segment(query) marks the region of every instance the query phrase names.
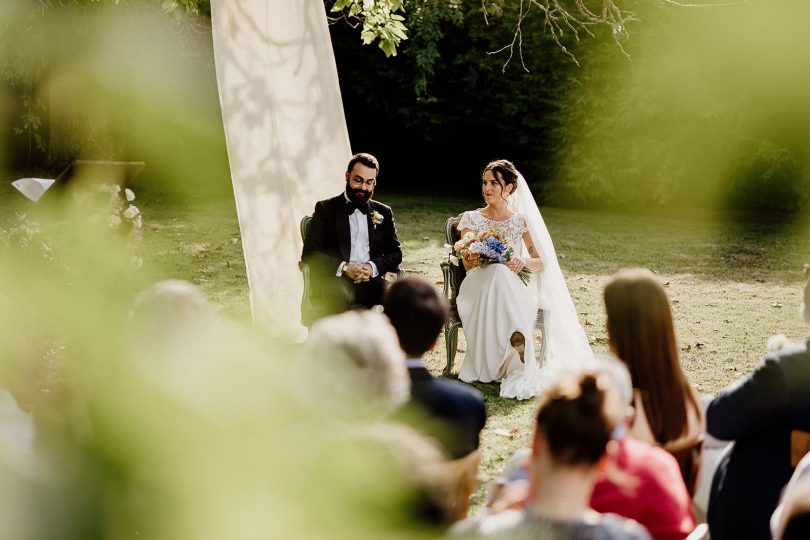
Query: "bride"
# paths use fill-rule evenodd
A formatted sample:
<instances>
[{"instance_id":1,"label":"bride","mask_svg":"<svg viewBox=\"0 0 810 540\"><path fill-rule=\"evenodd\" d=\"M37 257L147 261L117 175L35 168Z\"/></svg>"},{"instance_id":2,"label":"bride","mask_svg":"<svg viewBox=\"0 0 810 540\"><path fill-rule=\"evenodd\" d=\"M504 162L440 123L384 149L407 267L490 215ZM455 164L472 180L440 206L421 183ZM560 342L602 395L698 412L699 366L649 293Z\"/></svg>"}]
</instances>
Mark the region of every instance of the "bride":
<instances>
[{"instance_id":1,"label":"bride","mask_svg":"<svg viewBox=\"0 0 810 540\"><path fill-rule=\"evenodd\" d=\"M486 165L482 177L482 193L487 206L482 209L464 212L457 227L461 235L494 229L500 232L514 252L511 260L504 263L478 266L466 260L462 260L468 275L462 282L457 299L457 306L467 342L467 348L459 375L462 381L501 382L500 393L502 397L525 399L533 397L551 384L559 371L578 368L593 357L590 346L578 319L557 259L551 239L525 180L509 160L496 160ZM546 352L541 368L535 355L532 331L540 309L544 310ZM517 275L525 267L532 271L533 277L527 286Z\"/></svg>"}]
</instances>

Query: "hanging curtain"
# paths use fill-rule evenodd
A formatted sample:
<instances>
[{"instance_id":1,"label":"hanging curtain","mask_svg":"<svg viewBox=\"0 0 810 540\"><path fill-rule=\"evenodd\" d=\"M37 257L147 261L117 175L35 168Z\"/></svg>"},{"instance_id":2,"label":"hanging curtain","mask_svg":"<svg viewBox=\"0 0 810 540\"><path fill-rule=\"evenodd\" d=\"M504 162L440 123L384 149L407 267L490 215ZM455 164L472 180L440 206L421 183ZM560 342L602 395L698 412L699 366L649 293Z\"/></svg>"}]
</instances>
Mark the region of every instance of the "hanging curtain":
<instances>
[{"instance_id":1,"label":"hanging curtain","mask_svg":"<svg viewBox=\"0 0 810 540\"><path fill-rule=\"evenodd\" d=\"M298 225L303 215L311 213L316 201L339 193L344 187L343 173L351 153L323 0L214 0L211 4L216 72L232 179L244 253L254 322L257 326L277 331L297 333L303 331L299 323L302 282L297 266L302 246Z\"/></svg>"}]
</instances>

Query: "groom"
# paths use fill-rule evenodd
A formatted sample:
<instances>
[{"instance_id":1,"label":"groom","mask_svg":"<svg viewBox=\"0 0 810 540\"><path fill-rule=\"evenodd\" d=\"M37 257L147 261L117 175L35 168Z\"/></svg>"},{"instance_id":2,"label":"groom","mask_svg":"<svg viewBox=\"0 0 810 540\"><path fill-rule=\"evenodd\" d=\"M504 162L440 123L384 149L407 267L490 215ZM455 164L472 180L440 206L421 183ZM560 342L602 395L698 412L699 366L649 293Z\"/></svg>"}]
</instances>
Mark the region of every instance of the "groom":
<instances>
[{"instance_id":1,"label":"groom","mask_svg":"<svg viewBox=\"0 0 810 540\"><path fill-rule=\"evenodd\" d=\"M365 152L353 155L345 173L346 186L344 192L337 196L317 203L304 242L301 260L309 265L314 313L310 314L312 320L331 314L338 313L355 306L369 307L381 304L385 286L384 273L397 271L402 259L402 255L391 208L372 199L380 164L375 157Z\"/></svg>"}]
</instances>

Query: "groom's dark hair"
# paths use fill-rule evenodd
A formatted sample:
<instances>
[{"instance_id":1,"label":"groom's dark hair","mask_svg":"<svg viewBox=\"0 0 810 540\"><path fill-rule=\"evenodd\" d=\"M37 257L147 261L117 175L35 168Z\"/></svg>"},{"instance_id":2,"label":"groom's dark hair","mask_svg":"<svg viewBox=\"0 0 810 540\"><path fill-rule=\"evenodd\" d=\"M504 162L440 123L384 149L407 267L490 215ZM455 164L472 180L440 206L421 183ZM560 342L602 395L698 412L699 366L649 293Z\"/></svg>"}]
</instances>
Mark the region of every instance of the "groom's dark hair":
<instances>
[{"instance_id":1,"label":"groom's dark hair","mask_svg":"<svg viewBox=\"0 0 810 540\"><path fill-rule=\"evenodd\" d=\"M370 168L373 168L379 175L379 163L376 157L370 154L366 153L358 153L353 155L348 164L347 168L347 172L351 173L354 166L358 163L360 163Z\"/></svg>"},{"instance_id":2,"label":"groom's dark hair","mask_svg":"<svg viewBox=\"0 0 810 540\"><path fill-rule=\"evenodd\" d=\"M402 350L410 357L419 358L432 347L438 337L447 318L447 304L432 285L418 278L404 278L394 282L387 290L384 299L384 311L397 333Z\"/></svg>"}]
</instances>

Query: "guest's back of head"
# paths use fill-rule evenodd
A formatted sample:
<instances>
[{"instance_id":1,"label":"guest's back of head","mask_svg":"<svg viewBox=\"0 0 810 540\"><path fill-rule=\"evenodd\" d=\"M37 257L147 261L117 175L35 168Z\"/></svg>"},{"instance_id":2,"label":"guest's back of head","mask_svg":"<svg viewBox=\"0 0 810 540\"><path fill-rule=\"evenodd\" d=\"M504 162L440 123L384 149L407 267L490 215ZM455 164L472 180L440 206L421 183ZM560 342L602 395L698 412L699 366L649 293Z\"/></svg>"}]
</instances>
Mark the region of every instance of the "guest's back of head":
<instances>
[{"instance_id":1,"label":"guest's back of head","mask_svg":"<svg viewBox=\"0 0 810 540\"><path fill-rule=\"evenodd\" d=\"M559 381L541 398L536 419L537 430L542 433L554 462L560 465L594 467L604 455L613 431L621 419L624 408L615 390L614 384L610 377L603 373L586 372L582 374L565 377Z\"/></svg>"},{"instance_id":2,"label":"guest's back of head","mask_svg":"<svg viewBox=\"0 0 810 540\"><path fill-rule=\"evenodd\" d=\"M199 287L186 280L160 280L138 294L130 312L130 331L135 348L151 356L164 358L184 356L192 356L193 345L201 345L201 341L214 338L213 328L219 323L215 310Z\"/></svg>"},{"instance_id":3,"label":"guest's back of head","mask_svg":"<svg viewBox=\"0 0 810 540\"><path fill-rule=\"evenodd\" d=\"M213 309L202 291L196 285L184 280L171 279L157 282L139 293L135 300L130 316L136 325L145 324L152 326L155 330L168 329L175 325L191 320L207 317L213 314Z\"/></svg>"},{"instance_id":4,"label":"guest's back of head","mask_svg":"<svg viewBox=\"0 0 810 540\"><path fill-rule=\"evenodd\" d=\"M384 310L396 330L402 350L410 357L419 358L432 348L436 341L447 318L447 308L446 303L433 286L419 278L403 278L393 283L387 290L384 300Z\"/></svg>"},{"instance_id":5,"label":"guest's back of head","mask_svg":"<svg viewBox=\"0 0 810 540\"><path fill-rule=\"evenodd\" d=\"M341 366L346 369L352 387L358 393L365 393L387 408L394 408L405 403L410 398L410 383L402 352L399 347L396 333L385 316L372 310L366 311L351 311L321 319L314 324L310 332L309 345L318 362L325 364L324 369Z\"/></svg>"},{"instance_id":6,"label":"guest's back of head","mask_svg":"<svg viewBox=\"0 0 810 540\"><path fill-rule=\"evenodd\" d=\"M644 269L626 269L618 272L604 290L604 298L607 315L607 329L611 350L628 366L634 386L640 391L645 414L655 440L662 444L685 435L689 428L689 406L695 411L701 411L690 386L680 366L671 308L666 293L651 271Z\"/></svg>"}]
</instances>

